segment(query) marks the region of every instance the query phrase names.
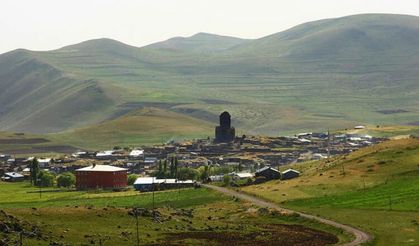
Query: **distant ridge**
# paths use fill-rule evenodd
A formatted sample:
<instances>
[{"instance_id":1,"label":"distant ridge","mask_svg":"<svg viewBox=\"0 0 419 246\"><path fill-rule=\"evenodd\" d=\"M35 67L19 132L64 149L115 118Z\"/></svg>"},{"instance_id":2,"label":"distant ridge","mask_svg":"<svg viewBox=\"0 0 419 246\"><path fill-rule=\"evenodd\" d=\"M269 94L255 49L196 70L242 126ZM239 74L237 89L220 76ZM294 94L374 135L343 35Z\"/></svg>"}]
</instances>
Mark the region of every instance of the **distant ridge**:
<instances>
[{"instance_id":1,"label":"distant ridge","mask_svg":"<svg viewBox=\"0 0 419 246\"><path fill-rule=\"evenodd\" d=\"M345 128L358 124L406 124L417 121L419 114L419 69L419 17L402 15L378 14L364 14L339 18L315 21L299 25L293 28L258 39L250 40L205 33L199 33L190 37L178 37L139 48L110 39L94 39L47 52L38 52L21 49L0 55L0 130L39 132L56 132L93 124L137 110L144 105L157 105L165 110L178 112L206 120L224 110L231 112L238 128L253 133L273 134L293 132L306 129ZM382 111L395 113L381 115ZM128 108L122 105L135 105Z\"/></svg>"},{"instance_id":2,"label":"distant ridge","mask_svg":"<svg viewBox=\"0 0 419 246\"><path fill-rule=\"evenodd\" d=\"M190 37L178 37L172 38L162 42L159 42L145 47L149 48L160 49L176 50L181 51L204 52L211 52L227 50L232 48L238 45L249 42L251 40L245 39L236 38L234 37L224 36L201 32L194 35Z\"/></svg>"}]
</instances>

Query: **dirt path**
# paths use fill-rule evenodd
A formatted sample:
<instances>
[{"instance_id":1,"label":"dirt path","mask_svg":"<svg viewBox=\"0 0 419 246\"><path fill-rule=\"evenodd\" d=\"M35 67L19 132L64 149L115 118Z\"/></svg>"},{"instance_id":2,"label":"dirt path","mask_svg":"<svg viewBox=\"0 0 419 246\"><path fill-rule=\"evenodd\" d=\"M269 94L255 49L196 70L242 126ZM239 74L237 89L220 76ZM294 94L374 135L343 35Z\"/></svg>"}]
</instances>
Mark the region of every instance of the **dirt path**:
<instances>
[{"instance_id":1,"label":"dirt path","mask_svg":"<svg viewBox=\"0 0 419 246\"><path fill-rule=\"evenodd\" d=\"M296 213L305 218L312 219L320 222L326 224L342 229L354 235L355 239L351 242L344 245L349 246L359 245L368 241L372 239L370 235L356 228L333 221L316 216L303 213L288 209L283 208L275 204L256 197L225 188L206 184L202 184L202 186L221 192L228 195L236 197L240 199L245 200L259 206L264 207L270 208L289 213Z\"/></svg>"}]
</instances>

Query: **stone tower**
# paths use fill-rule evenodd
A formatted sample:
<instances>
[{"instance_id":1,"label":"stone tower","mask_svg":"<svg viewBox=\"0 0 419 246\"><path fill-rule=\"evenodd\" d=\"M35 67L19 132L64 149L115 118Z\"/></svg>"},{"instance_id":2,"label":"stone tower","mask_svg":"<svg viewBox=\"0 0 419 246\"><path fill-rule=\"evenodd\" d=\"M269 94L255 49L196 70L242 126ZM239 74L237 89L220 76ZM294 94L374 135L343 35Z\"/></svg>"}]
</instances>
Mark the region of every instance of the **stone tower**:
<instances>
[{"instance_id":1,"label":"stone tower","mask_svg":"<svg viewBox=\"0 0 419 246\"><path fill-rule=\"evenodd\" d=\"M220 125L216 127L215 132L215 141L220 143L221 142L228 143L226 142L231 142L234 140L235 136L235 128L231 126L231 118L230 114L226 111L219 116Z\"/></svg>"}]
</instances>

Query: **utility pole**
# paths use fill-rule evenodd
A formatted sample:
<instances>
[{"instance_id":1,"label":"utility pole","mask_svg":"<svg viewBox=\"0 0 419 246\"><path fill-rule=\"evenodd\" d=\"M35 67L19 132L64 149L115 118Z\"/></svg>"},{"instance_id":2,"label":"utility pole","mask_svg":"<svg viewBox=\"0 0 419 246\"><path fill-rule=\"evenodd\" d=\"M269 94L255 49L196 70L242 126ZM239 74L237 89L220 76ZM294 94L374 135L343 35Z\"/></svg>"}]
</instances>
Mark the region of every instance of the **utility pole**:
<instances>
[{"instance_id":1,"label":"utility pole","mask_svg":"<svg viewBox=\"0 0 419 246\"><path fill-rule=\"evenodd\" d=\"M136 232L137 246L141 245L140 244L139 239L140 241L139 234L139 223L138 214L138 210L135 210L136 222Z\"/></svg>"},{"instance_id":2,"label":"utility pole","mask_svg":"<svg viewBox=\"0 0 419 246\"><path fill-rule=\"evenodd\" d=\"M392 198L390 193L389 200L389 209L392 210Z\"/></svg>"},{"instance_id":3,"label":"utility pole","mask_svg":"<svg viewBox=\"0 0 419 246\"><path fill-rule=\"evenodd\" d=\"M19 246L23 246L23 231L21 231L19 235Z\"/></svg>"},{"instance_id":4,"label":"utility pole","mask_svg":"<svg viewBox=\"0 0 419 246\"><path fill-rule=\"evenodd\" d=\"M330 131L328 128L328 133L327 148L327 157L329 161L330 159Z\"/></svg>"},{"instance_id":5,"label":"utility pole","mask_svg":"<svg viewBox=\"0 0 419 246\"><path fill-rule=\"evenodd\" d=\"M152 207L153 213L152 211L153 217L154 220L155 218L155 190L154 177L152 177Z\"/></svg>"},{"instance_id":6,"label":"utility pole","mask_svg":"<svg viewBox=\"0 0 419 246\"><path fill-rule=\"evenodd\" d=\"M37 179L36 181L38 182L39 188L39 198L41 199L42 198L41 183L41 179Z\"/></svg>"},{"instance_id":7,"label":"utility pole","mask_svg":"<svg viewBox=\"0 0 419 246\"><path fill-rule=\"evenodd\" d=\"M363 178L363 190L365 191L366 186L365 183L365 178Z\"/></svg>"}]
</instances>

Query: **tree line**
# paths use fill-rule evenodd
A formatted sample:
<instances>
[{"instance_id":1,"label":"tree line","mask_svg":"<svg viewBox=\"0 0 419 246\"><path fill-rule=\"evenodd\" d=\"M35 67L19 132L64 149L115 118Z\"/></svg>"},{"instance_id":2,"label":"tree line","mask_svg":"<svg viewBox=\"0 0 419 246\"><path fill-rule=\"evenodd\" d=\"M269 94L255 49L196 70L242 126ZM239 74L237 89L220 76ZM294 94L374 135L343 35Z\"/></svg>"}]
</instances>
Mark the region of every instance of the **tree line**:
<instances>
[{"instance_id":1,"label":"tree line","mask_svg":"<svg viewBox=\"0 0 419 246\"><path fill-rule=\"evenodd\" d=\"M41 187L52 187L57 184L57 187L62 187L69 188L75 185L76 180L75 175L70 172L65 172L57 176L47 171L43 170L40 169L39 164L37 158L34 158L30 164L30 179L31 185Z\"/></svg>"}]
</instances>

